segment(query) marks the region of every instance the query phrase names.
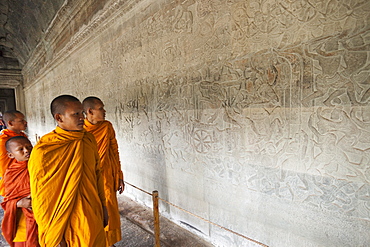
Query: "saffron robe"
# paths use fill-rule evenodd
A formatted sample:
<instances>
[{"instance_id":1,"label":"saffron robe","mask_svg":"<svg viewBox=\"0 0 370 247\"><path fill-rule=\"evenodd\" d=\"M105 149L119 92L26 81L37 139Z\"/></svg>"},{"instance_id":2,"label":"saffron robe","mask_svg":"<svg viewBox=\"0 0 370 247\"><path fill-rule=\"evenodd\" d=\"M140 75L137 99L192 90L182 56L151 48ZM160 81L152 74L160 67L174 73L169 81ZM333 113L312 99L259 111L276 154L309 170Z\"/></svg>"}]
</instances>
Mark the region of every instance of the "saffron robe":
<instances>
[{"instance_id":1,"label":"saffron robe","mask_svg":"<svg viewBox=\"0 0 370 247\"><path fill-rule=\"evenodd\" d=\"M94 136L84 130L80 131L66 131L58 127L55 130L43 136L33 149L28 165L29 169L33 212L38 225L39 237L39 242L41 246L57 246L61 241L64 238L69 247L75 247L79 246L90 247L94 246L98 247L105 246L106 241L105 236L103 220L103 204L105 207L105 199L103 183L100 167L100 161Z\"/></svg>"},{"instance_id":2,"label":"saffron robe","mask_svg":"<svg viewBox=\"0 0 370 247\"><path fill-rule=\"evenodd\" d=\"M104 188L106 199L106 203L109 217L108 224L105 229L107 241L107 246L111 246L121 240L121 235L120 216L118 206L117 198L116 194L119 186L119 179L123 179L123 174L121 170L117 141L115 137L115 132L112 125L109 121L101 121L94 125L85 119L85 130L93 134L97 142L99 155L101 160L100 164L104 180Z\"/></svg>"},{"instance_id":3,"label":"saffron robe","mask_svg":"<svg viewBox=\"0 0 370 247\"><path fill-rule=\"evenodd\" d=\"M5 129L1 131L0 136L0 195L4 197L5 193L3 182L3 178L6 170L12 162L15 162L15 159L12 159L8 157L7 151L5 145L6 141L13 137L18 136L22 136L27 137L25 133L22 132L18 133L8 129Z\"/></svg>"},{"instance_id":4,"label":"saffron robe","mask_svg":"<svg viewBox=\"0 0 370 247\"><path fill-rule=\"evenodd\" d=\"M27 247L35 247L39 246L38 241L37 225L33 215L32 211L26 208L17 208L17 202L21 199L26 197L30 195L30 180L28 171L27 166L28 161L19 162L15 161L9 166L4 175L5 196L4 201L0 204L4 210L4 215L2 223L2 230L4 237L11 247L13 247L14 243L13 241L16 235L17 229L17 210L21 210L26 219L26 233L27 237L26 244Z\"/></svg>"}]
</instances>

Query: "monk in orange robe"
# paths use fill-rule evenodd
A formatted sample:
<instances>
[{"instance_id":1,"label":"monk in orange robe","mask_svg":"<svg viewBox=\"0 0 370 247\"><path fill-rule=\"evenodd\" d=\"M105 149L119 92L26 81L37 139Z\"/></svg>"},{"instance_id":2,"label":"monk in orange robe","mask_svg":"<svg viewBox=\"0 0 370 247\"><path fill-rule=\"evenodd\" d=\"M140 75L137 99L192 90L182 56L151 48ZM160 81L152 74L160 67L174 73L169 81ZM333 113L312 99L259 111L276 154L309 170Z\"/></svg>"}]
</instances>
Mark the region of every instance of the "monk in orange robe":
<instances>
[{"instance_id":1,"label":"monk in orange robe","mask_svg":"<svg viewBox=\"0 0 370 247\"><path fill-rule=\"evenodd\" d=\"M72 95L62 95L55 98L51 104L51 111L57 123L56 129L42 137L34 148L29 161L29 167L32 202L32 207L38 227L40 245L50 247L58 246L79 247L104 247L106 242L104 228L107 224L108 219L104 191L103 179L100 168L100 161L95 138L91 133L85 131L83 127L84 123L83 108L81 102Z\"/></svg>"},{"instance_id":2,"label":"monk in orange robe","mask_svg":"<svg viewBox=\"0 0 370 247\"><path fill-rule=\"evenodd\" d=\"M4 112L3 119L7 128L2 130L0 134L0 195L4 197L4 192L3 177L6 170L11 163L16 161L8 157L8 153L5 147L6 141L15 136L22 136L27 137L23 131L27 128L27 122L24 115L21 112L15 110Z\"/></svg>"},{"instance_id":3,"label":"monk in orange robe","mask_svg":"<svg viewBox=\"0 0 370 247\"><path fill-rule=\"evenodd\" d=\"M6 143L6 147L9 157L15 161L10 164L4 175L5 197L1 205L4 210L4 215L1 227L4 237L11 247L39 247L38 240L37 225L32 212L30 193L30 184L29 175L27 167L28 160L32 149L32 145L26 137L22 136L17 136L9 139Z\"/></svg>"},{"instance_id":4,"label":"monk in orange robe","mask_svg":"<svg viewBox=\"0 0 370 247\"><path fill-rule=\"evenodd\" d=\"M109 218L108 224L105 228L107 242L107 246L114 246L114 244L121 240L121 234L120 217L116 193L118 190L121 195L124 189L123 174L121 170L117 141L115 137L115 132L111 123L105 120L105 111L103 102L98 97L87 97L83 102L84 111L86 116L84 126L87 131L93 134L96 139L98 147L98 152L101 159L101 167L104 180L104 187Z\"/></svg>"}]
</instances>

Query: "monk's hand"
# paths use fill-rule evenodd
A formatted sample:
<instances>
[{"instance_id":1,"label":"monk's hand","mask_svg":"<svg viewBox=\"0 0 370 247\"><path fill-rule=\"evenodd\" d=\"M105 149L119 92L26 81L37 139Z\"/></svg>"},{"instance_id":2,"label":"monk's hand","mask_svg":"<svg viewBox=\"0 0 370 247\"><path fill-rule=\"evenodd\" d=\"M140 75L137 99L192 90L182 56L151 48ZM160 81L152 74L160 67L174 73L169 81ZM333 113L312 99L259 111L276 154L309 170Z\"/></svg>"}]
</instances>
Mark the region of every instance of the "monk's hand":
<instances>
[{"instance_id":1,"label":"monk's hand","mask_svg":"<svg viewBox=\"0 0 370 247\"><path fill-rule=\"evenodd\" d=\"M109 217L108 215L108 211L106 207L107 206L103 206L103 224L105 228L108 224Z\"/></svg>"},{"instance_id":2,"label":"monk's hand","mask_svg":"<svg viewBox=\"0 0 370 247\"><path fill-rule=\"evenodd\" d=\"M125 186L124 181L121 179L119 179L119 185L118 190L119 194L122 194L124 190Z\"/></svg>"},{"instance_id":3,"label":"monk's hand","mask_svg":"<svg viewBox=\"0 0 370 247\"><path fill-rule=\"evenodd\" d=\"M17 202L17 207L20 208L26 208L30 210L32 210L31 196L30 195L21 199Z\"/></svg>"},{"instance_id":4,"label":"monk's hand","mask_svg":"<svg viewBox=\"0 0 370 247\"><path fill-rule=\"evenodd\" d=\"M67 244L64 238L63 238L59 245L56 247L67 247Z\"/></svg>"}]
</instances>

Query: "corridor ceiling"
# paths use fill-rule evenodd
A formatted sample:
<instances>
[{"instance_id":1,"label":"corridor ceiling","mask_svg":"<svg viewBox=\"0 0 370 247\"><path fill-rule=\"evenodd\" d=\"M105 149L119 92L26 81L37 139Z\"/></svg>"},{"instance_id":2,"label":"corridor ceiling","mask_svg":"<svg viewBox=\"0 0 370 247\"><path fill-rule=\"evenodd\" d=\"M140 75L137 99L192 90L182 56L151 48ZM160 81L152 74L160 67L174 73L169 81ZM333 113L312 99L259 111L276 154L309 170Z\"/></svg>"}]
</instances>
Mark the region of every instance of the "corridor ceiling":
<instances>
[{"instance_id":1,"label":"corridor ceiling","mask_svg":"<svg viewBox=\"0 0 370 247\"><path fill-rule=\"evenodd\" d=\"M44 33L57 12L66 0L0 0L0 69L4 70L11 69L21 69L28 59L34 49L40 41Z\"/></svg>"}]
</instances>

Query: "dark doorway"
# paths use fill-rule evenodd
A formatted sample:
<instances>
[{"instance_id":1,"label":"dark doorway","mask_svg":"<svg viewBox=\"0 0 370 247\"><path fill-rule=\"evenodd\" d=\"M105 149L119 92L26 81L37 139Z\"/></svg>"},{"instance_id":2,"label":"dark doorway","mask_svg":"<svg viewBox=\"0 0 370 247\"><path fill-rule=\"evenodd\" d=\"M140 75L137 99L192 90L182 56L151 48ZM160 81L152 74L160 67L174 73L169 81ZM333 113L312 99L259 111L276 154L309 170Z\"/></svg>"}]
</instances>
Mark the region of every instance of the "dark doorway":
<instances>
[{"instance_id":1,"label":"dark doorway","mask_svg":"<svg viewBox=\"0 0 370 247\"><path fill-rule=\"evenodd\" d=\"M15 92L14 89L12 89L0 88L0 112L3 113L6 111L11 110L16 110Z\"/></svg>"}]
</instances>

